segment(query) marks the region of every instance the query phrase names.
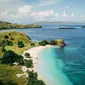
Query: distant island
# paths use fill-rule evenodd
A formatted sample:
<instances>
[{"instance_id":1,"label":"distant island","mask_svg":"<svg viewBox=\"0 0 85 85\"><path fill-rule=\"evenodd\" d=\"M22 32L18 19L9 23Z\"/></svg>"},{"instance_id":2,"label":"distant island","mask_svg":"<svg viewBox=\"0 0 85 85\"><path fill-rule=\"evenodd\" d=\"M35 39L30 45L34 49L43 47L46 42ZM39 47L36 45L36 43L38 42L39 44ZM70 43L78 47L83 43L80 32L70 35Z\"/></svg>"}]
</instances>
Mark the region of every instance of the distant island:
<instances>
[{"instance_id":1,"label":"distant island","mask_svg":"<svg viewBox=\"0 0 85 85\"><path fill-rule=\"evenodd\" d=\"M18 29L31 28L42 28L42 26L38 24L28 24L24 25L15 23L6 22L0 21L0 30L13 29Z\"/></svg>"},{"instance_id":2,"label":"distant island","mask_svg":"<svg viewBox=\"0 0 85 85\"><path fill-rule=\"evenodd\" d=\"M76 29L72 27L59 27L61 28L57 28L60 29Z\"/></svg>"},{"instance_id":3,"label":"distant island","mask_svg":"<svg viewBox=\"0 0 85 85\"><path fill-rule=\"evenodd\" d=\"M41 21L34 24L50 24L48 25L53 24L61 24L59 25L64 24L75 24L73 25L78 24L85 24L84 22L80 22L68 21Z\"/></svg>"},{"instance_id":4,"label":"distant island","mask_svg":"<svg viewBox=\"0 0 85 85\"><path fill-rule=\"evenodd\" d=\"M85 28L85 26L80 27L83 28Z\"/></svg>"}]
</instances>

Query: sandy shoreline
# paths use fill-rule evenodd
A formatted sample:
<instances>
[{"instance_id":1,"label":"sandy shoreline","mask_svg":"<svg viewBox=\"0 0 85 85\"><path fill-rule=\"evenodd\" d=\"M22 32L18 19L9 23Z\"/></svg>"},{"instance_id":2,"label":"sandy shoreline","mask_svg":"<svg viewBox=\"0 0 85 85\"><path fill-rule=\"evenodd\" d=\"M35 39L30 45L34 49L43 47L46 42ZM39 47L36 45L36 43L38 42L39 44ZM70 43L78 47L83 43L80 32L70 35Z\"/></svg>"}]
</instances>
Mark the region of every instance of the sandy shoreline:
<instances>
[{"instance_id":1,"label":"sandy shoreline","mask_svg":"<svg viewBox=\"0 0 85 85\"><path fill-rule=\"evenodd\" d=\"M41 51L47 48L51 47L55 47L57 46L47 45L45 46L40 46L29 49L23 52L22 56L25 57L23 58L29 60L29 58L25 58L27 57L23 55L26 53L30 53L30 56L33 58L31 58L33 61L33 66L35 67L31 68L27 68L24 66L22 66L22 71L26 74L27 69L28 70L32 71L33 69L35 73L36 72L39 73L37 72L38 70L37 71L38 60L40 56ZM40 75L38 73L38 78L41 79ZM27 73L27 75L28 75L28 74Z\"/></svg>"},{"instance_id":2,"label":"sandy shoreline","mask_svg":"<svg viewBox=\"0 0 85 85\"><path fill-rule=\"evenodd\" d=\"M26 53L30 53L30 56L33 58L31 58L33 61L33 65L34 67L30 69L33 69L36 73L36 69L38 62L39 56L41 51L47 47L43 46L38 46L40 47L35 47L28 50L24 51L23 55ZM26 58L24 55L24 59L27 59L29 58Z\"/></svg>"},{"instance_id":3,"label":"sandy shoreline","mask_svg":"<svg viewBox=\"0 0 85 85\"><path fill-rule=\"evenodd\" d=\"M38 68L40 55L41 51L47 48L51 47L55 47L59 48L60 47L49 45L45 46L40 46L29 49L23 52L22 56L25 57L23 58L28 60L30 58L27 58L23 55L26 53L30 53L30 56L33 58L31 58L33 61L33 66L35 67L31 68L28 68L25 66L20 67L22 68L23 74L19 74L16 76L20 76L19 77L23 75L27 75L25 76L28 77L27 69L28 70L30 71L33 70L35 70L33 71L38 73L38 79L44 80L46 84L47 85L74 85L72 83L68 78L61 70L56 67L57 68L56 73L56 77L57 81L56 79L55 84L54 82L50 83L46 80L46 82L44 78L42 78L44 77L40 75L42 74L39 74Z\"/></svg>"}]
</instances>

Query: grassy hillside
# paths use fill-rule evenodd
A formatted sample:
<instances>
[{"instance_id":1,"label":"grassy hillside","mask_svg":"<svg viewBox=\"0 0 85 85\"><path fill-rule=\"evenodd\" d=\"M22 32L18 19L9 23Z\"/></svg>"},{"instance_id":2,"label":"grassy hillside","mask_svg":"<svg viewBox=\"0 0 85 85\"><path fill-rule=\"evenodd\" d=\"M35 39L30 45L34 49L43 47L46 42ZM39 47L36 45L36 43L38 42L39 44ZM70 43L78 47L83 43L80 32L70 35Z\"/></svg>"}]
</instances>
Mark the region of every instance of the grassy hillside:
<instances>
[{"instance_id":1,"label":"grassy hillside","mask_svg":"<svg viewBox=\"0 0 85 85\"><path fill-rule=\"evenodd\" d=\"M3 46L6 50L11 50L20 55L24 52L22 51L28 50L26 49L39 45L36 43L31 41L31 40L28 36L23 33L18 32L14 31L12 32L0 32L0 58L3 57L4 52L2 52L2 50ZM5 82L8 81L12 80L14 82L18 83L18 85L27 85L25 84L29 81L27 79L23 77L17 78L16 74L20 73L18 74L22 73L20 66L12 66L4 64L1 64L0 62L0 80L5 81ZM24 45L24 47L19 47L18 44L19 41L22 41ZM11 42L12 44L13 45L9 44L8 46L7 42ZM31 44L36 44L32 46Z\"/></svg>"},{"instance_id":2,"label":"grassy hillside","mask_svg":"<svg viewBox=\"0 0 85 85\"><path fill-rule=\"evenodd\" d=\"M5 82L10 81L10 80L14 82L18 83L18 85L26 85L27 81L28 80L23 77L17 78L16 74L24 73L20 70L20 67L18 66L12 66L1 64L0 65L0 80L4 81Z\"/></svg>"},{"instance_id":3,"label":"grassy hillside","mask_svg":"<svg viewBox=\"0 0 85 85\"><path fill-rule=\"evenodd\" d=\"M23 33L12 31L14 32L2 32L0 33L0 56L4 55L3 54L3 52L1 50L5 45L5 47L6 50L11 50L15 52L20 55L24 52L23 51L27 50L27 49L32 47L31 44L32 43L34 43L36 47L37 43L32 42L30 38L26 35ZM24 47L22 48L18 47L18 42L21 41L22 41L24 45ZM12 42L14 44L12 46L6 45L4 44L6 44L6 41Z\"/></svg>"},{"instance_id":4,"label":"grassy hillside","mask_svg":"<svg viewBox=\"0 0 85 85\"><path fill-rule=\"evenodd\" d=\"M0 30L1 30L5 29L3 30L8 29L14 29L23 28L21 29L26 28L40 28L42 27L38 24L27 24L25 25L13 23L8 22L4 22L0 21Z\"/></svg>"}]
</instances>

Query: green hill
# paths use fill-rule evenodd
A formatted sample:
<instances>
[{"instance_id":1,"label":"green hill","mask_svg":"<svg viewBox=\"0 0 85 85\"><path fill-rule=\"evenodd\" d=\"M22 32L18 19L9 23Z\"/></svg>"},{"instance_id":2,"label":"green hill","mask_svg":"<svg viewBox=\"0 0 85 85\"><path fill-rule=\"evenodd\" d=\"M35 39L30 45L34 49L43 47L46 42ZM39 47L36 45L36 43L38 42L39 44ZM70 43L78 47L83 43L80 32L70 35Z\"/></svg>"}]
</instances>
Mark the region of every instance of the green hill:
<instances>
[{"instance_id":1,"label":"green hill","mask_svg":"<svg viewBox=\"0 0 85 85\"><path fill-rule=\"evenodd\" d=\"M28 48L30 48L34 46L31 46L31 44L34 44L36 46L35 44L37 44L37 43L31 41L31 39L26 34L23 33L17 32L16 31L12 31L12 32L2 32L0 33L0 56L2 56L3 55L3 52L1 50L4 46L6 50L11 50L17 53L17 54L22 54L24 50L24 51L27 50ZM24 44L24 46L23 47L19 47L20 45ZM19 43L20 43L20 44ZM19 45L18 44L19 44Z\"/></svg>"},{"instance_id":2,"label":"green hill","mask_svg":"<svg viewBox=\"0 0 85 85\"><path fill-rule=\"evenodd\" d=\"M40 28L42 27L38 24L27 24L25 25L13 23L0 21L0 30L1 30L5 29L3 30L8 29L17 29L30 28Z\"/></svg>"}]
</instances>

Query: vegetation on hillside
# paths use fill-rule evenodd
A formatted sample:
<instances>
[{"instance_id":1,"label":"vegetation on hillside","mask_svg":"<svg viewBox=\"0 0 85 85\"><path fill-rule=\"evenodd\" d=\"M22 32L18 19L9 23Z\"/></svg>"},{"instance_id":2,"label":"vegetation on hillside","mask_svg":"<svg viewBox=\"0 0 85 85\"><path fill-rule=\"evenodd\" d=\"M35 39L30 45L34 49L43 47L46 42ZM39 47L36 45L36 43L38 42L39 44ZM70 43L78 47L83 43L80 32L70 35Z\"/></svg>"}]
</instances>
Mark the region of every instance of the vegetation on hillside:
<instances>
[{"instance_id":1,"label":"vegetation on hillside","mask_svg":"<svg viewBox=\"0 0 85 85\"><path fill-rule=\"evenodd\" d=\"M35 79L37 80L33 81L35 80L30 80L30 81L29 83L29 77L28 75L28 79L23 76L22 76L18 78L16 75L19 74L23 74L22 69L21 71L21 66L26 66L28 68L32 68L33 66L33 62L29 53L26 53L25 56L30 59L28 60L24 59L21 55L23 52L24 51L28 49L29 48L36 46L38 46L38 43L34 42L32 42L30 38L28 38L30 37L22 33L13 31L14 32L1 32L0 35L0 85L33 85L31 84L30 83L35 82L32 84L35 85L46 85L41 83L43 82L44 83L42 80ZM34 75L35 77L35 73L33 72L32 71L33 75L32 76Z\"/></svg>"},{"instance_id":2,"label":"vegetation on hillside","mask_svg":"<svg viewBox=\"0 0 85 85\"><path fill-rule=\"evenodd\" d=\"M54 45L62 47L66 46L65 45L65 44L64 40L60 39L58 40L53 40L49 41L45 40L39 42L39 45L43 46L48 45Z\"/></svg>"},{"instance_id":3,"label":"vegetation on hillside","mask_svg":"<svg viewBox=\"0 0 85 85\"><path fill-rule=\"evenodd\" d=\"M36 72L30 71L28 73L29 75L28 80L28 84L26 85L46 85L42 80L38 80L38 74Z\"/></svg>"},{"instance_id":4,"label":"vegetation on hillside","mask_svg":"<svg viewBox=\"0 0 85 85\"><path fill-rule=\"evenodd\" d=\"M10 50L6 51L5 50L3 57L2 59L1 57L1 63L6 64L14 65L12 64L16 62L20 65L23 65L24 64L23 57L22 56L17 54L14 52Z\"/></svg>"},{"instance_id":5,"label":"vegetation on hillside","mask_svg":"<svg viewBox=\"0 0 85 85\"><path fill-rule=\"evenodd\" d=\"M30 36L28 36L23 33L18 32L14 31L10 31L12 32L1 32L0 35L0 56L3 56L3 52L6 48L6 50L11 50L20 55L21 53L22 55L23 51L27 50L29 48L33 47L37 45L37 43L30 41L32 40L28 37Z\"/></svg>"},{"instance_id":6,"label":"vegetation on hillside","mask_svg":"<svg viewBox=\"0 0 85 85\"><path fill-rule=\"evenodd\" d=\"M0 21L0 30L1 30L5 29L3 30L8 29L16 29L20 28L18 29L23 28L41 28L41 26L37 24L27 24L25 25L13 23L8 22L4 22Z\"/></svg>"},{"instance_id":7,"label":"vegetation on hillside","mask_svg":"<svg viewBox=\"0 0 85 85\"><path fill-rule=\"evenodd\" d=\"M27 81L28 80L23 77L17 78L16 74L20 74L23 73L20 67L21 66L12 66L5 64L0 64L0 85L26 85ZM22 82L22 80L23 80L23 81Z\"/></svg>"},{"instance_id":8,"label":"vegetation on hillside","mask_svg":"<svg viewBox=\"0 0 85 85\"><path fill-rule=\"evenodd\" d=\"M28 36L23 33L12 31L14 32L1 32L0 35L0 85L45 85L45 83L41 80L38 79L38 77L37 73L36 73L33 71L28 71L28 78L26 78L23 76L22 76L18 78L16 75L17 74L21 74L23 73L20 67L23 66L27 67L28 68L32 68L33 66L33 62L31 57L29 53L25 53L24 57L25 56L27 59L28 57L28 60L23 58L21 55L22 55L23 51L24 51L30 48L37 46L54 45L61 46L61 47L65 46L64 40L53 40L49 41L45 40L38 42L39 43L31 41L32 40L28 37L30 36ZM16 63L17 63L17 65L13 64Z\"/></svg>"}]
</instances>

